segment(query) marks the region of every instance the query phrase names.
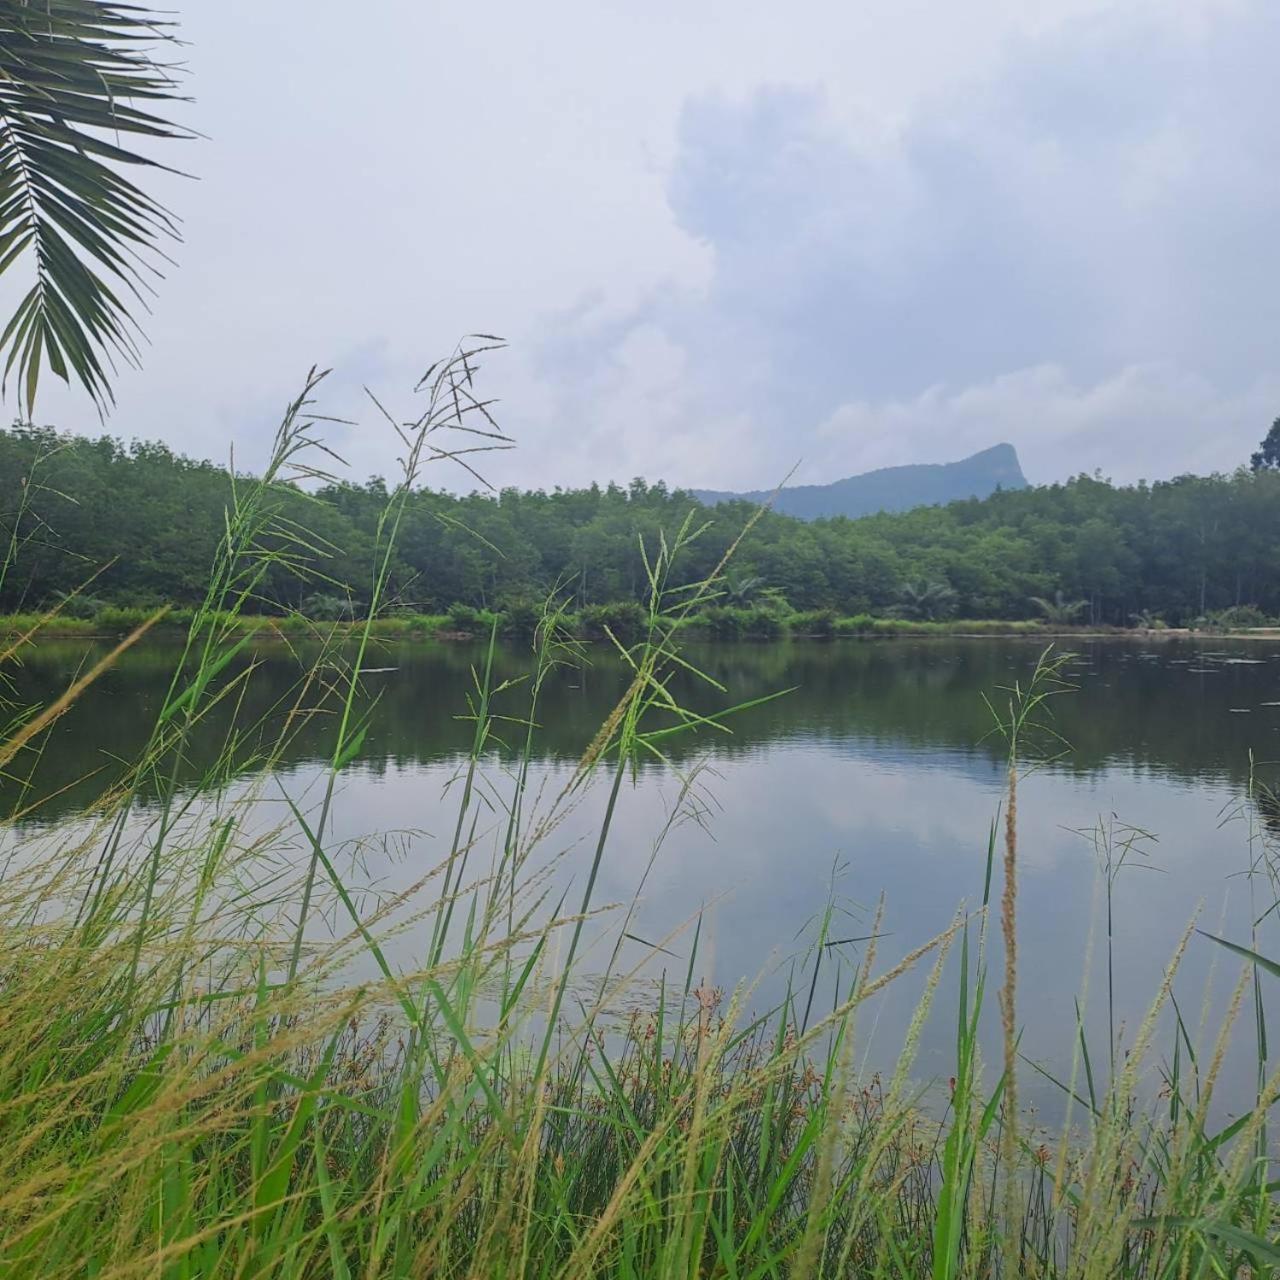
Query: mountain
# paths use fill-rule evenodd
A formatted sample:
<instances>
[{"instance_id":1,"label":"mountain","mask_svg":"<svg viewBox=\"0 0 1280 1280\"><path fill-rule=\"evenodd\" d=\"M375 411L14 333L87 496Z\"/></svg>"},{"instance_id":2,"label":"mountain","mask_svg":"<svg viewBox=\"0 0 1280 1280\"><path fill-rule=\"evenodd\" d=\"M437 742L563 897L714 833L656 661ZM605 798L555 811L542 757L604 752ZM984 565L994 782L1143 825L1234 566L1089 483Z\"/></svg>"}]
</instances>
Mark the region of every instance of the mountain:
<instances>
[{"instance_id":1,"label":"mountain","mask_svg":"<svg viewBox=\"0 0 1280 1280\"><path fill-rule=\"evenodd\" d=\"M999 488L1018 489L1028 487L1013 446L1003 442L953 463L908 465L878 469L823 485L806 485L784 488L778 495L772 509L806 520L835 516L857 517L882 511L902 511L918 506L940 504L971 497L984 498ZM771 491L733 492L693 490L694 496L707 505L736 500L759 502L767 500Z\"/></svg>"}]
</instances>

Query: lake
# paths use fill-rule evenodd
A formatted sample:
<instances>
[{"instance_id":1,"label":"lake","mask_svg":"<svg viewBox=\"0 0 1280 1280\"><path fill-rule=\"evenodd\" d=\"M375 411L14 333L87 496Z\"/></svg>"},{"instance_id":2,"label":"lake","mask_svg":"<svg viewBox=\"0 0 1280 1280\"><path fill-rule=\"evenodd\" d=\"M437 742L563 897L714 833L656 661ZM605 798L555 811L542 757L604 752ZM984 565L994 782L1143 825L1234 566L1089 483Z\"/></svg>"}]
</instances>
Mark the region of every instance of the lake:
<instances>
[{"instance_id":1,"label":"lake","mask_svg":"<svg viewBox=\"0 0 1280 1280\"><path fill-rule=\"evenodd\" d=\"M731 731L669 738L669 762L644 764L622 792L595 900L628 903L644 880L623 955L684 977L691 932L674 932L703 913L696 976L727 986L759 978L746 1003L764 1009L793 970L808 991L815 920L832 894L838 909L829 939L866 938L879 896L886 899L877 965L884 968L981 900L989 829L1002 801L1005 750L984 700L1008 701L998 690L1030 676L1043 642L983 638L689 646L688 657L729 691L724 695L690 675L675 682L676 695L702 711L791 690L730 719ZM1020 792L1020 1011L1026 1055L1057 1073L1070 1069L1077 996L1089 981L1086 1023L1098 1057L1107 1039L1106 945L1098 828L1131 851L1113 882L1115 1018L1130 1039L1193 912L1204 930L1248 943L1250 922L1275 901L1272 849L1280 820L1248 799L1251 768L1268 787L1280 782L1280 642L1187 638L1077 641L1066 674L1074 688L1051 702L1063 754L1025 779ZM333 839L360 843L360 873L381 890L413 883L448 850L457 810L456 777L473 735L464 695L483 650L468 644L385 645L366 684L377 700L359 755L343 773L334 812ZM0 796L23 811L10 845L67 827L142 747L166 688L176 651L159 641L131 652L55 727L46 750ZM600 646L552 675L543 695L533 772L534 791L560 788L628 681L620 662ZM1173 988L1193 1036L1203 1009L1220 1012L1238 969L1225 950L1196 935ZM276 641L259 647L239 723L271 722L298 682L303 660ZM14 676L13 699L22 706L50 700L94 651L53 641L29 651ZM604 796L598 787L547 840L552 881L581 884ZM912 973L859 1025L868 1068L892 1060L925 978ZM294 797L314 797L331 748L332 720L318 717L293 736L278 768L282 785ZM922 1082L947 1078L954 1041L954 960L923 1036L916 1072ZM509 760L499 749L486 762L474 847L487 853L501 837ZM182 769L189 784L199 777L224 744L230 720L222 708L203 723ZM1251 1088L1251 1033L1244 1033L1229 1058L1223 1105L1230 1111ZM837 956L855 964L865 941L826 950L815 1001L830 1000ZM499 731L520 740L524 685L498 698ZM514 679L529 667L524 651L506 646L496 655L496 679ZM1037 1075L1023 1088L1032 1101L1051 1111L1056 1090ZM1261 948L1280 957L1280 926L1274 914L1261 925ZM397 941L408 964L413 936Z\"/></svg>"}]
</instances>

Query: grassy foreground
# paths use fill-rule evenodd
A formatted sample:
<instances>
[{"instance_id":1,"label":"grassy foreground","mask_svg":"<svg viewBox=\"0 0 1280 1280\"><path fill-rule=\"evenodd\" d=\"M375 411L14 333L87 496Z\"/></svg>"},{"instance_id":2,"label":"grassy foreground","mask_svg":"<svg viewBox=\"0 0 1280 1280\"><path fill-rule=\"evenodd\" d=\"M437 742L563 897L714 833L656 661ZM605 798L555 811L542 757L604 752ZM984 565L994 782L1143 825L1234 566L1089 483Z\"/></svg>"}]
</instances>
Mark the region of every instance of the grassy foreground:
<instances>
[{"instance_id":1,"label":"grassy foreground","mask_svg":"<svg viewBox=\"0 0 1280 1280\"><path fill-rule=\"evenodd\" d=\"M281 744L305 718L323 714L334 735L329 769L320 791L291 795L266 750L247 784L212 766L201 788L178 789L176 763L211 706L237 700L254 670L235 664L274 514L268 484L238 493L204 606L194 612L154 733L131 778L66 835L7 830L0 912L0 1275L55 1277L1014 1277L1256 1277L1280 1263L1267 1113L1280 1092L1261 1021L1262 961L1248 957L1215 1041L1199 1046L1167 1008L1182 944L1112 1072L1107 1049L1080 1041L1060 1139L1045 1143L1017 1106L1017 789L1057 676L1048 662L999 718L1009 746L1008 797L990 836L977 906L889 969L877 964L874 936L856 970L836 974L836 1005L818 1017L808 976L764 1018L748 1016L748 993L712 991L698 981L696 922L683 942L693 958L671 982L646 986L620 962L630 916L602 914L594 891L636 760L660 761L673 733L719 733L727 716L695 717L667 694L683 623L713 596L716 581L671 593L668 569L696 528L653 550L643 634L620 647L635 674L631 686L558 794L536 794L528 777L544 676L576 642L551 605L536 628L537 667L527 684L497 688L482 667L468 693L474 745L456 784L457 816L446 857L395 899L359 893L344 876L352 852L330 834L342 773L359 752L371 712L359 675L374 622L334 630L281 716ZM912 969L925 973L925 992L892 1071L867 1080L857 1074L860 1007ZM911 1074L915 1045L950 956L960 977L953 1077L942 1106L926 1108ZM404 495L434 434L456 424L455 365L438 372L379 533L370 616L375 617ZM1210 1126L1212 1096L1229 1036L1258 1038L1258 1105L1223 1131ZM532 868L572 809L600 814L589 864L567 900ZM10 708L0 766L39 749L46 730L149 624L146 619L48 708ZM311 426L301 397L281 428L272 475L305 454ZM515 765L481 789L496 732L526 745ZM983 1062L977 1028L995 1014L1004 1024L1003 1060ZM987 973L998 929L1002 967ZM5 663L21 658L18 642L0 648ZM497 839L476 837L498 812ZM160 802L136 802L143 779Z\"/></svg>"}]
</instances>

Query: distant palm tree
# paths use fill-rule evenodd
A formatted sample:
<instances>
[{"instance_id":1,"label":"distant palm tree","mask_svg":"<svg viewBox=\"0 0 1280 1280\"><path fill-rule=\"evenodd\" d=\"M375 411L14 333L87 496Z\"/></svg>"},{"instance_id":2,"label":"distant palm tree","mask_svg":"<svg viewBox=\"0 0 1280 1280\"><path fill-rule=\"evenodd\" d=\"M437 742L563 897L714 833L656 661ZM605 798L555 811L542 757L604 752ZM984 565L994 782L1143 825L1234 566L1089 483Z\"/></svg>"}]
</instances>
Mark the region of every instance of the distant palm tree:
<instances>
[{"instance_id":1,"label":"distant palm tree","mask_svg":"<svg viewBox=\"0 0 1280 1280\"><path fill-rule=\"evenodd\" d=\"M1063 592L1059 589L1055 593L1053 601L1037 596L1030 597L1030 602L1038 608L1047 622L1057 625L1068 625L1076 621L1089 603L1083 599L1069 601L1065 599Z\"/></svg>"},{"instance_id":2,"label":"distant palm tree","mask_svg":"<svg viewBox=\"0 0 1280 1280\"><path fill-rule=\"evenodd\" d=\"M899 602L892 610L897 616L920 620L934 620L948 616L955 611L957 592L944 582L922 581L904 584L899 591Z\"/></svg>"},{"instance_id":3,"label":"distant palm tree","mask_svg":"<svg viewBox=\"0 0 1280 1280\"><path fill-rule=\"evenodd\" d=\"M765 585L766 579L759 575L749 575L738 578L727 574L724 584L725 602L730 605L742 607L751 603Z\"/></svg>"},{"instance_id":4,"label":"distant palm tree","mask_svg":"<svg viewBox=\"0 0 1280 1280\"><path fill-rule=\"evenodd\" d=\"M0 275L16 268L30 271L31 282L0 334L5 380L16 369L20 404L30 417L43 361L65 382L75 377L102 409L110 402L114 355L136 365L140 334L132 313L145 302L162 239L177 238L176 225L163 206L123 175L125 167L165 168L150 156L130 149L132 139L156 140L191 136L149 109L177 98L174 76L152 57L156 44L171 41L170 23L140 5L99 0L0 0Z\"/></svg>"}]
</instances>

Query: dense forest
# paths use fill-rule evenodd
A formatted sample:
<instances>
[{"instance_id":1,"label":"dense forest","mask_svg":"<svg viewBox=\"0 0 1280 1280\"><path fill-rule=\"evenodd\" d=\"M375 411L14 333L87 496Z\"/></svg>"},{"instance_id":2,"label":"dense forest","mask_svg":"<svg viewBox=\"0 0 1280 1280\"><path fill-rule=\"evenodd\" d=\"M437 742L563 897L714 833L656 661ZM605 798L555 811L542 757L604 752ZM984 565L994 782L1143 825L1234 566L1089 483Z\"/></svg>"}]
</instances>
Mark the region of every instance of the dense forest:
<instances>
[{"instance_id":1,"label":"dense forest","mask_svg":"<svg viewBox=\"0 0 1280 1280\"><path fill-rule=\"evenodd\" d=\"M1119 487L1095 476L896 514L802 521L770 512L757 522L735 558L726 589L734 604L861 614L1014 619L1060 614L1058 620L1130 625L1136 620L1185 624L1222 610L1251 606L1268 616L1280 615L1280 472L1266 468ZM93 578L82 601L127 605L196 603L203 593L232 487L226 469L178 456L163 445L65 436L47 428L17 426L0 434L0 519L16 558L0 587L0 610L11 612L49 605ZM747 502L702 509L690 494L634 479L630 485L459 497L428 489L415 494L404 518L390 596L395 608L433 614L457 605L499 609L540 600L558 584L574 607L641 598L646 580L641 545L677 528L695 508L708 526L685 554L678 572L690 582L708 574L753 513ZM278 493L281 517L309 530L313 553L303 574L275 570L262 589L262 610L324 615L359 605L371 579L377 521L388 496L383 480L332 485L313 493L283 486Z\"/></svg>"}]
</instances>

